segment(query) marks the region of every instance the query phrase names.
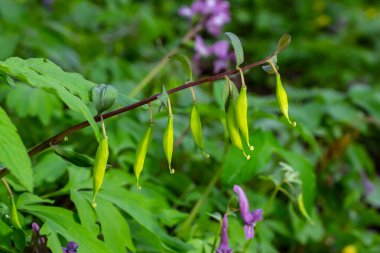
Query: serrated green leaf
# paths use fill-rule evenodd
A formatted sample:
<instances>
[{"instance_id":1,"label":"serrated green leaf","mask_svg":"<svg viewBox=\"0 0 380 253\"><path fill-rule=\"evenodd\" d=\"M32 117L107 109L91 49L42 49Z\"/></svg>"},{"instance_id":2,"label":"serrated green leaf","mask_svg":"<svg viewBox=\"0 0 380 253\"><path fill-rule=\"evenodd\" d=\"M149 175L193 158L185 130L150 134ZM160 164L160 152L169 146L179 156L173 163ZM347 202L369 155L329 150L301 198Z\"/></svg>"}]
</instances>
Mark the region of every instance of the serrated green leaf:
<instances>
[{"instance_id":1,"label":"serrated green leaf","mask_svg":"<svg viewBox=\"0 0 380 253\"><path fill-rule=\"evenodd\" d=\"M280 53L282 51L287 48L287 47L290 43L291 41L291 37L290 35L286 33L287 34L282 35L282 36L279 41L276 49L274 53L276 55Z\"/></svg>"},{"instance_id":2,"label":"serrated green leaf","mask_svg":"<svg viewBox=\"0 0 380 253\"><path fill-rule=\"evenodd\" d=\"M4 164L9 170L19 181L28 191L33 192L33 175L30 158L29 157L26 149L21 139L17 133L17 130L4 110L0 106L0 162Z\"/></svg>"},{"instance_id":3,"label":"serrated green leaf","mask_svg":"<svg viewBox=\"0 0 380 253\"><path fill-rule=\"evenodd\" d=\"M74 111L81 113L84 117L89 123L92 128L97 139L100 141L100 135L99 130L95 121L89 109L85 104L85 100L83 101L77 96L69 91L60 79L56 79L54 75L49 72L45 75L38 72L31 68L28 64L35 68L35 66L31 60L24 60L15 56L4 61L0 61L0 70L5 73L15 77L20 80L25 82L34 87L41 88L49 92L57 95L68 107ZM84 92L80 93L85 97Z\"/></svg>"},{"instance_id":4,"label":"serrated green leaf","mask_svg":"<svg viewBox=\"0 0 380 253\"><path fill-rule=\"evenodd\" d=\"M191 63L188 58L184 55L178 54L174 54L176 55L171 56L171 59L175 60L181 63L181 64L185 71L187 75L187 82L192 81L193 79L192 74L192 70Z\"/></svg>"},{"instance_id":5,"label":"serrated green leaf","mask_svg":"<svg viewBox=\"0 0 380 253\"><path fill-rule=\"evenodd\" d=\"M234 34L230 32L228 32L224 33L228 36L231 42L234 49L236 60L236 68L238 68L244 61L244 52L239 38Z\"/></svg>"},{"instance_id":6,"label":"serrated green leaf","mask_svg":"<svg viewBox=\"0 0 380 253\"><path fill-rule=\"evenodd\" d=\"M25 60L25 62L29 68L44 76L48 76L52 77L63 86L67 89L73 94L79 96L85 103L89 102L89 97L90 91L96 84L92 82L87 80L81 75L77 73L71 73L63 71L60 67L49 60L44 58L33 58Z\"/></svg>"}]
</instances>

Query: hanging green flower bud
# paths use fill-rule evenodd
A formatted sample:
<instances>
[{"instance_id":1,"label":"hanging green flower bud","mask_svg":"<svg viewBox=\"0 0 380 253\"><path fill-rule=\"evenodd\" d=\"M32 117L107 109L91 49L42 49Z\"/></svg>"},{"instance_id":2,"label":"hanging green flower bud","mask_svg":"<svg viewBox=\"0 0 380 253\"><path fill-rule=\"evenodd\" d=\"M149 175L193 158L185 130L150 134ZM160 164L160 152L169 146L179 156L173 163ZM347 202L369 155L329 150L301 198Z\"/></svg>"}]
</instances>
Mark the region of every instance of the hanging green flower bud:
<instances>
[{"instance_id":1,"label":"hanging green flower bud","mask_svg":"<svg viewBox=\"0 0 380 253\"><path fill-rule=\"evenodd\" d=\"M166 158L167 158L169 170L172 175L175 171L171 166L172 157L174 144L174 128L173 123L174 125L171 104L169 96L167 96L168 117L167 125L164 133L163 140L163 146ZM165 93L167 92L164 89Z\"/></svg>"},{"instance_id":2,"label":"hanging green flower bud","mask_svg":"<svg viewBox=\"0 0 380 253\"><path fill-rule=\"evenodd\" d=\"M169 170L171 174L174 174L175 170L173 168L172 170L171 163L172 158L174 143L174 134L173 119L173 115L171 114L169 114L167 125L164 133L163 142L163 146L165 154L166 157L168 162Z\"/></svg>"},{"instance_id":3,"label":"hanging green flower bud","mask_svg":"<svg viewBox=\"0 0 380 253\"><path fill-rule=\"evenodd\" d=\"M235 101L232 99L230 99L229 106L227 110L226 121L229 134L232 144L242 151L244 155L247 159L248 160L250 159L250 155L247 155L244 150L241 138L236 122L235 109L234 110L235 105Z\"/></svg>"},{"instance_id":4,"label":"hanging green flower bud","mask_svg":"<svg viewBox=\"0 0 380 253\"><path fill-rule=\"evenodd\" d=\"M17 209L14 199L13 194L11 197L11 219L12 223L16 228L21 229L22 229L21 226L18 216Z\"/></svg>"},{"instance_id":5,"label":"hanging green flower bud","mask_svg":"<svg viewBox=\"0 0 380 253\"><path fill-rule=\"evenodd\" d=\"M144 166L144 163L148 148L151 142L153 135L153 124L151 124L145 134L143 138L140 142L137 148L136 156L134 166L134 170L137 182L137 186L140 190L142 188L139 184L139 178Z\"/></svg>"},{"instance_id":6,"label":"hanging green flower bud","mask_svg":"<svg viewBox=\"0 0 380 253\"><path fill-rule=\"evenodd\" d=\"M247 87L245 84L244 77L241 69L239 67L239 69L241 76L242 82L242 86L240 92L236 101L235 108L236 120L237 124L242 136L245 140L251 152L254 148L250 143L249 139L248 120L247 122L248 117L247 112L248 108L247 93Z\"/></svg>"},{"instance_id":7,"label":"hanging green flower bud","mask_svg":"<svg viewBox=\"0 0 380 253\"><path fill-rule=\"evenodd\" d=\"M294 127L296 126L296 122L292 122L289 118L288 111L288 101L286 92L284 88L283 87L280 76L278 73L276 76L276 93L280 108L283 114L291 125Z\"/></svg>"},{"instance_id":8,"label":"hanging green flower bud","mask_svg":"<svg viewBox=\"0 0 380 253\"><path fill-rule=\"evenodd\" d=\"M118 96L118 90L111 85L99 84L97 86L92 89L92 101L94 102L96 110L97 110L98 114L100 114L104 111L108 109L113 105L116 100Z\"/></svg>"},{"instance_id":9,"label":"hanging green flower bud","mask_svg":"<svg viewBox=\"0 0 380 253\"><path fill-rule=\"evenodd\" d=\"M209 155L205 152L204 145L202 130L202 127L198 110L197 106L195 102L193 102L192 108L191 110L190 125L194 140L197 146L201 149L203 153L206 158L209 158Z\"/></svg>"},{"instance_id":10,"label":"hanging green flower bud","mask_svg":"<svg viewBox=\"0 0 380 253\"><path fill-rule=\"evenodd\" d=\"M95 158L95 162L93 170L93 202L92 204L95 209L96 205L96 196L103 182L109 154L108 143L108 137L104 136L99 146L98 147Z\"/></svg>"}]
</instances>

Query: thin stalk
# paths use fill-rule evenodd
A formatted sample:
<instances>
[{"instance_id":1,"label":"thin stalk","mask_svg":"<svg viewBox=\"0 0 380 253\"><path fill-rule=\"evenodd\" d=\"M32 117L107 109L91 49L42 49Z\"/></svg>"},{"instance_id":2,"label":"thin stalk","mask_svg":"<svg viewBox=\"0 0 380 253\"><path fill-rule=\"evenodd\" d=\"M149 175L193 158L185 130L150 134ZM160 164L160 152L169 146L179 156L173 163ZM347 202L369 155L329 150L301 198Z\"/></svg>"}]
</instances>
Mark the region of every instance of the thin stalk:
<instances>
[{"instance_id":1,"label":"thin stalk","mask_svg":"<svg viewBox=\"0 0 380 253\"><path fill-rule=\"evenodd\" d=\"M7 190L8 194L10 198L13 198L13 193L9 185L5 179L6 178L1 178L1 179Z\"/></svg>"},{"instance_id":2,"label":"thin stalk","mask_svg":"<svg viewBox=\"0 0 380 253\"><path fill-rule=\"evenodd\" d=\"M190 87L190 88L192 95L192 99L193 103L196 103L196 98L195 91L193 87Z\"/></svg>"},{"instance_id":3,"label":"thin stalk","mask_svg":"<svg viewBox=\"0 0 380 253\"><path fill-rule=\"evenodd\" d=\"M264 210L265 210L264 213L266 213L268 211L272 204L274 199L275 198L277 194L280 189L281 186L280 185L276 185L276 186L266 206Z\"/></svg>"},{"instance_id":4,"label":"thin stalk","mask_svg":"<svg viewBox=\"0 0 380 253\"><path fill-rule=\"evenodd\" d=\"M242 82L242 87L246 87L245 80L243 73L243 72L239 66L238 70L239 70Z\"/></svg>"},{"instance_id":5,"label":"thin stalk","mask_svg":"<svg viewBox=\"0 0 380 253\"><path fill-rule=\"evenodd\" d=\"M189 216L183 224L179 227L178 234L182 234L187 231L189 230L189 228L194 221L199 212L201 207L202 207L211 191L214 187L222 173L222 166L220 166L217 170L213 177L210 181L205 190L201 198L196 203L191 211Z\"/></svg>"},{"instance_id":6,"label":"thin stalk","mask_svg":"<svg viewBox=\"0 0 380 253\"><path fill-rule=\"evenodd\" d=\"M212 247L210 253L214 253L215 251L216 246L218 237L219 237L219 235L221 232L222 227L222 223L220 223L216 234L214 239Z\"/></svg>"},{"instance_id":7,"label":"thin stalk","mask_svg":"<svg viewBox=\"0 0 380 253\"><path fill-rule=\"evenodd\" d=\"M102 115L100 113L99 117L100 115L102 130L104 139L105 138L107 138L106 130L104 120Z\"/></svg>"},{"instance_id":8,"label":"thin stalk","mask_svg":"<svg viewBox=\"0 0 380 253\"><path fill-rule=\"evenodd\" d=\"M151 103L147 104L149 105L150 117L150 126L154 125L153 124L153 107L152 109Z\"/></svg>"}]
</instances>

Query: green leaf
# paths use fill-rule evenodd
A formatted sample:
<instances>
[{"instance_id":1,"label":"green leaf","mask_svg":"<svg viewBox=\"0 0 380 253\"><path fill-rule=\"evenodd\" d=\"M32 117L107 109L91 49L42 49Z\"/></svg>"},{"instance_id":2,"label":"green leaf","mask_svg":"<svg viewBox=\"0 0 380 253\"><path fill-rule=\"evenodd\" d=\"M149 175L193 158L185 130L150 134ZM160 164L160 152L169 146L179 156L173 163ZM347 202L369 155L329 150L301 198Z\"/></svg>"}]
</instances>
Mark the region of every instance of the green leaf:
<instances>
[{"instance_id":1,"label":"green leaf","mask_svg":"<svg viewBox=\"0 0 380 253\"><path fill-rule=\"evenodd\" d=\"M128 224L124 217L114 205L104 199L100 197L97 200L97 208L95 208L96 213L102 228L102 232L106 246L113 252L125 252L125 246L133 252L136 252L135 247L132 241L131 232ZM114 232L117 231L117 233Z\"/></svg>"},{"instance_id":2,"label":"green leaf","mask_svg":"<svg viewBox=\"0 0 380 253\"><path fill-rule=\"evenodd\" d=\"M4 164L9 170L19 181L28 191L33 192L33 175L30 158L29 157L26 149L23 144L21 139L17 133L17 130L4 110L0 106L0 162Z\"/></svg>"},{"instance_id":3,"label":"green leaf","mask_svg":"<svg viewBox=\"0 0 380 253\"><path fill-rule=\"evenodd\" d=\"M224 33L228 36L231 42L234 49L236 60L236 68L239 68L240 64L242 64L244 61L244 54L242 46L239 38L234 34L230 32L229 32Z\"/></svg>"},{"instance_id":4,"label":"green leaf","mask_svg":"<svg viewBox=\"0 0 380 253\"><path fill-rule=\"evenodd\" d=\"M184 55L178 54L176 54L170 57L170 58L179 62L180 62L185 71L187 75L187 82L191 82L193 79L192 74L192 70L191 63L188 58Z\"/></svg>"},{"instance_id":5,"label":"green leaf","mask_svg":"<svg viewBox=\"0 0 380 253\"><path fill-rule=\"evenodd\" d=\"M79 246L78 253L94 252L101 253L108 253L110 252L106 247L104 243L96 238L88 229L75 222L74 213L68 210L62 208L56 207L45 206L37 205L29 205L24 207L24 211L36 216L40 219L44 221L49 227L52 232L62 235L67 241L73 241L77 242ZM50 240L51 234L47 234L48 240Z\"/></svg>"},{"instance_id":6,"label":"green leaf","mask_svg":"<svg viewBox=\"0 0 380 253\"><path fill-rule=\"evenodd\" d=\"M276 55L280 53L282 51L287 48L287 47L290 43L291 41L291 37L290 35L286 33L287 34L282 35L282 36L279 41L276 49L274 53Z\"/></svg>"},{"instance_id":7,"label":"green leaf","mask_svg":"<svg viewBox=\"0 0 380 253\"><path fill-rule=\"evenodd\" d=\"M191 248L183 242L177 238L168 236L165 232L160 226L157 220L156 213L154 215L147 210L143 202L146 201L142 195L128 191L122 188L112 189L113 190L105 189L99 192L99 196L110 201L120 208L126 212L138 223L152 233L159 239L164 250L163 252L186 252Z\"/></svg>"},{"instance_id":8,"label":"green leaf","mask_svg":"<svg viewBox=\"0 0 380 253\"><path fill-rule=\"evenodd\" d=\"M118 97L116 101L116 104L120 105L118 106L123 106L123 107L131 105L136 103L140 101L136 99L128 96L124 94L119 93ZM139 108L145 109L149 109L149 107L148 105L144 105L139 107Z\"/></svg>"},{"instance_id":9,"label":"green leaf","mask_svg":"<svg viewBox=\"0 0 380 253\"><path fill-rule=\"evenodd\" d=\"M44 58L33 58L25 60L25 63L33 70L41 75L48 76L52 77L63 86L68 89L71 93L80 97L85 103L89 102L89 92L96 84L83 78L84 77L77 73L69 73L64 71L58 66L49 60Z\"/></svg>"},{"instance_id":10,"label":"green leaf","mask_svg":"<svg viewBox=\"0 0 380 253\"><path fill-rule=\"evenodd\" d=\"M6 83L13 88L16 86L14 81L10 76L5 74L3 77Z\"/></svg>"},{"instance_id":11,"label":"green leaf","mask_svg":"<svg viewBox=\"0 0 380 253\"><path fill-rule=\"evenodd\" d=\"M87 199L79 192L75 190L71 190L70 194L70 198L73 203L74 203L77 210L82 225L86 228L96 237L99 233L99 227L96 223L96 216L94 210L94 209Z\"/></svg>"},{"instance_id":12,"label":"green leaf","mask_svg":"<svg viewBox=\"0 0 380 253\"><path fill-rule=\"evenodd\" d=\"M38 204L44 204L42 203L53 204L54 202L55 201L48 199L39 197L39 196L26 192L20 195L17 200L17 204L16 204L18 208L21 208L27 205Z\"/></svg>"},{"instance_id":13,"label":"green leaf","mask_svg":"<svg viewBox=\"0 0 380 253\"><path fill-rule=\"evenodd\" d=\"M89 108L85 104L88 100L88 96L84 95L82 91L81 95L86 100L81 100L76 94L76 92L72 93L69 90L65 85L66 82L62 82L63 79L69 82L71 79L66 80L58 75L56 77L53 73L49 72L44 74L40 74L43 72L38 72L32 67L36 68L31 59L25 60L17 57L13 57L4 61L0 61L0 71L17 78L18 79L25 82L34 87L41 88L49 92L57 95L68 107L74 111L81 113L84 117L89 123L92 128L97 139L100 140L100 135L99 130ZM85 85L86 81L77 85ZM30 64L31 66L27 65Z\"/></svg>"}]
</instances>

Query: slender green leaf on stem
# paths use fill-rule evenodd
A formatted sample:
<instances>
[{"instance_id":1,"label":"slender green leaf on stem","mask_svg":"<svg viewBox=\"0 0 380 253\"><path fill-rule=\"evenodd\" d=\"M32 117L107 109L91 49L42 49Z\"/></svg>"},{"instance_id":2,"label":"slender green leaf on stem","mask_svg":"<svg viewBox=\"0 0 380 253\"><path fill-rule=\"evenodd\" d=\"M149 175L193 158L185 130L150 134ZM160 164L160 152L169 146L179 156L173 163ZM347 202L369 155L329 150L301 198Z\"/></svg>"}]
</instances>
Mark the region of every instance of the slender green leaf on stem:
<instances>
[{"instance_id":1,"label":"slender green leaf on stem","mask_svg":"<svg viewBox=\"0 0 380 253\"><path fill-rule=\"evenodd\" d=\"M234 34L230 32L228 32L224 33L228 36L231 42L234 49L236 60L236 68L238 68L244 61L244 52L239 38Z\"/></svg>"},{"instance_id":2,"label":"slender green leaf on stem","mask_svg":"<svg viewBox=\"0 0 380 253\"><path fill-rule=\"evenodd\" d=\"M287 48L287 47L290 43L291 41L291 37L290 35L286 33L287 34L282 35L282 36L279 41L276 49L274 54L276 55L283 51L283 50Z\"/></svg>"}]
</instances>

